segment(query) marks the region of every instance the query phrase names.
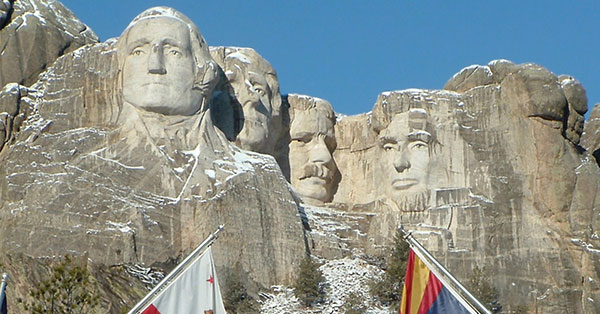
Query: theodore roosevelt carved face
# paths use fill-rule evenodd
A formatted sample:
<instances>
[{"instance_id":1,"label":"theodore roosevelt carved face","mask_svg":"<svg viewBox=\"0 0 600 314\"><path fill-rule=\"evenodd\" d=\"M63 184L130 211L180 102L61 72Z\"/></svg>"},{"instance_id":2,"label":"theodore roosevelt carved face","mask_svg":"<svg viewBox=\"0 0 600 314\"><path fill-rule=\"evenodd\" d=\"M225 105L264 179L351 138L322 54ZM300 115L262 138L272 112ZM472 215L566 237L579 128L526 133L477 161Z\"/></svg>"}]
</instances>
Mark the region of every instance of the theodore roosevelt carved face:
<instances>
[{"instance_id":1,"label":"theodore roosevelt carved face","mask_svg":"<svg viewBox=\"0 0 600 314\"><path fill-rule=\"evenodd\" d=\"M141 109L166 115L192 115L200 111L203 105L203 101L210 92L216 83L216 67L209 54L207 45L196 27L182 14L170 8L157 7L145 11L134 20L119 39L117 47L121 73L121 82L123 101Z\"/></svg>"},{"instance_id":2,"label":"theodore roosevelt carved face","mask_svg":"<svg viewBox=\"0 0 600 314\"><path fill-rule=\"evenodd\" d=\"M334 134L335 115L329 103L321 99L306 96L294 95L289 95L291 121L290 132L291 141L289 147L290 180L292 185L307 203L321 203L330 201L332 197L332 186L334 174L337 169L332 156L332 152L336 145Z\"/></svg>"}]
</instances>

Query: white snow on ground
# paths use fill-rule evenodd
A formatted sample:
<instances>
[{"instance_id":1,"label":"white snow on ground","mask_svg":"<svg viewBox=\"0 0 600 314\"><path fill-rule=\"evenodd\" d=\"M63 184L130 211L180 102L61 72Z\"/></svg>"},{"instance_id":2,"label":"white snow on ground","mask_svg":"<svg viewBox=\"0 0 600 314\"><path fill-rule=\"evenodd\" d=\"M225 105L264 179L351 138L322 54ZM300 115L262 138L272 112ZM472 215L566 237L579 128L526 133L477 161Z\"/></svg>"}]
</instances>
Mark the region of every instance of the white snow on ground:
<instances>
[{"instance_id":1,"label":"white snow on ground","mask_svg":"<svg viewBox=\"0 0 600 314\"><path fill-rule=\"evenodd\" d=\"M312 227L314 232L322 231L324 236L326 234L334 234L335 231L346 230L351 227L335 217L345 215L348 213L344 212L335 210L316 206L311 206L307 204L302 204L306 217L309 221Z\"/></svg>"},{"instance_id":2,"label":"white snow on ground","mask_svg":"<svg viewBox=\"0 0 600 314\"><path fill-rule=\"evenodd\" d=\"M271 294L261 294L262 299L261 304L261 313L271 314L296 313L324 313L328 314L339 313L344 313L343 307L346 302L346 298L353 293L355 297L359 297L368 310L365 312L371 314L385 314L393 312L391 309L373 303L373 299L369 294L369 282L374 278L380 278L383 272L375 266L369 264L360 257L360 252L355 251L356 254L350 258L346 258L327 261L319 268L322 272L325 280L324 286L325 290L324 302L316 305L311 308L303 308L293 293L293 289L280 286L274 286Z\"/></svg>"}]
</instances>

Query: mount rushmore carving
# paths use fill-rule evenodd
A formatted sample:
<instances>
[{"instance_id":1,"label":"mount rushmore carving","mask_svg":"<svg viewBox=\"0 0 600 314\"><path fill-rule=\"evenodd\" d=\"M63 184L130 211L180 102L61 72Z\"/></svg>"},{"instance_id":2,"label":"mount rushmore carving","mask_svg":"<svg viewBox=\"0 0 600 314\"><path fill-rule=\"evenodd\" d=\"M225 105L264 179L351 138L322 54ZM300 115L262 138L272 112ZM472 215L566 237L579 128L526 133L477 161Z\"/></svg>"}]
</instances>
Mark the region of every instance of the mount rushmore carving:
<instances>
[{"instance_id":1,"label":"mount rushmore carving","mask_svg":"<svg viewBox=\"0 0 600 314\"><path fill-rule=\"evenodd\" d=\"M365 215L356 234L360 249L379 256L402 224L463 280L472 268L486 266L505 304L532 304L546 312L574 311L592 313L600 310L591 300L600 300L598 247L600 171L596 159L598 125L583 119L588 106L584 87L571 76L557 76L538 65L496 60L487 65L466 67L449 80L443 90L400 90L380 93L371 113L347 117L336 114L328 101L313 96L293 94L281 95L276 70L252 48L209 47L198 28L185 15L169 7L150 8L136 17L118 39L99 43L91 31L77 39L81 46L57 59L36 80L11 79L0 94L0 247L3 252L37 257L81 253L97 264L160 264L190 251L219 224L226 224L226 231L215 245L215 263L224 283L232 272L243 271L245 284L254 291L293 281L295 268L307 253L333 258L319 249L328 238L315 235L304 210L308 206ZM0 40L5 41L15 29L15 17L0 30Z\"/></svg>"}]
</instances>

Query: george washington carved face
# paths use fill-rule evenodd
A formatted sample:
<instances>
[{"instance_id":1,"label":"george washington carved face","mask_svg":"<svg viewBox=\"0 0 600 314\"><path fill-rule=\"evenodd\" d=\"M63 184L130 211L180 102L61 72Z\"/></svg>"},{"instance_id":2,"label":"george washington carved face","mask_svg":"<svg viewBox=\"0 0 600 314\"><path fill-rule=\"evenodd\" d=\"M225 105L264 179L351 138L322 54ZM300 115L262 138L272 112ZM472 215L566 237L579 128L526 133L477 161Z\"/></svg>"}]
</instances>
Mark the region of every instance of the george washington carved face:
<instances>
[{"instance_id":1,"label":"george washington carved face","mask_svg":"<svg viewBox=\"0 0 600 314\"><path fill-rule=\"evenodd\" d=\"M203 101L212 90L216 81L216 67L209 54L207 46L197 28L185 17L181 13L169 8L158 7L146 10L134 20L119 39L117 46L121 73L123 101L143 110L169 115L192 115L200 111L203 105Z\"/></svg>"}]
</instances>

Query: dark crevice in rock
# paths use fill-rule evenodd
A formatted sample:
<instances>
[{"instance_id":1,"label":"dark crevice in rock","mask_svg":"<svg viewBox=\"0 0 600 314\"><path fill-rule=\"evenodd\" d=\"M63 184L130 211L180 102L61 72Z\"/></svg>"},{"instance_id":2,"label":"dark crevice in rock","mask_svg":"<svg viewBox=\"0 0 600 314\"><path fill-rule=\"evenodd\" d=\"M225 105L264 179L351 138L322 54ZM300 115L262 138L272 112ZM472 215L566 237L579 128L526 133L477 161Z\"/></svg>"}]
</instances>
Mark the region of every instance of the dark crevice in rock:
<instances>
[{"instance_id":1,"label":"dark crevice in rock","mask_svg":"<svg viewBox=\"0 0 600 314\"><path fill-rule=\"evenodd\" d=\"M9 7L3 20L0 17L0 30L3 29L4 26L8 25L11 21L12 15L14 11L13 4L14 4L14 0L9 0Z\"/></svg>"},{"instance_id":2,"label":"dark crevice in rock","mask_svg":"<svg viewBox=\"0 0 600 314\"><path fill-rule=\"evenodd\" d=\"M67 41L64 46L59 50L57 56L59 56L59 57L65 54L66 50L67 52L70 47L71 47L72 43L72 41Z\"/></svg>"},{"instance_id":3,"label":"dark crevice in rock","mask_svg":"<svg viewBox=\"0 0 600 314\"><path fill-rule=\"evenodd\" d=\"M595 150L593 153L592 153L594 157L595 158L598 165L600 168L600 149Z\"/></svg>"}]
</instances>

